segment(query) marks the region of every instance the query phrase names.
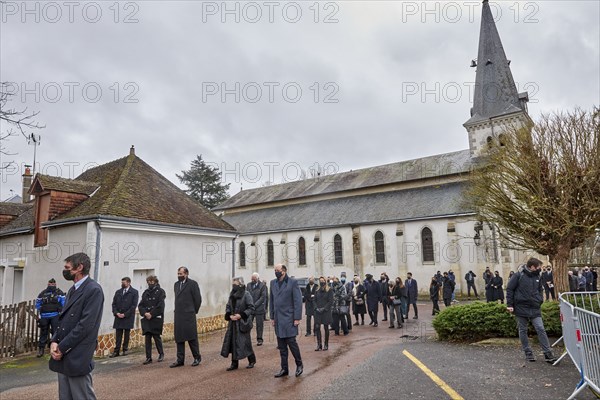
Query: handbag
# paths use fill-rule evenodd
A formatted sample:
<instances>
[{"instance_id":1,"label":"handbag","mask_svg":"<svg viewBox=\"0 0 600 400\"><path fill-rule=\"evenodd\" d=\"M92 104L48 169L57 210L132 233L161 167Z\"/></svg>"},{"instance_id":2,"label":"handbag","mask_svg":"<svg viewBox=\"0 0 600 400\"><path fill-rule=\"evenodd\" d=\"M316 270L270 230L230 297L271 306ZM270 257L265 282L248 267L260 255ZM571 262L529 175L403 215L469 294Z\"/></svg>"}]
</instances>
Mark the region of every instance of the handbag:
<instances>
[{"instance_id":1,"label":"handbag","mask_svg":"<svg viewBox=\"0 0 600 400\"><path fill-rule=\"evenodd\" d=\"M242 319L239 320L239 329L241 333L247 333L251 331L253 327L253 315L250 315L246 320Z\"/></svg>"},{"instance_id":2,"label":"handbag","mask_svg":"<svg viewBox=\"0 0 600 400\"><path fill-rule=\"evenodd\" d=\"M359 298L355 300L355 304L358 305L363 305L364 303L364 299L360 298Z\"/></svg>"},{"instance_id":3,"label":"handbag","mask_svg":"<svg viewBox=\"0 0 600 400\"><path fill-rule=\"evenodd\" d=\"M393 305L400 305L402 304L402 300L400 299L394 298L393 301Z\"/></svg>"}]
</instances>

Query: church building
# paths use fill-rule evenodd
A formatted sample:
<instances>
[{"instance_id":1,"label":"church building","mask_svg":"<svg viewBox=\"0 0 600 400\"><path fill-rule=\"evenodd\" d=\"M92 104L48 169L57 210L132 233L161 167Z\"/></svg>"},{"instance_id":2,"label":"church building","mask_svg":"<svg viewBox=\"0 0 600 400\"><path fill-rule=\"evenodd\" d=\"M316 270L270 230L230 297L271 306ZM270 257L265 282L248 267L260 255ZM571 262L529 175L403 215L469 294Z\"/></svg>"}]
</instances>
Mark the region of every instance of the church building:
<instances>
[{"instance_id":1,"label":"church building","mask_svg":"<svg viewBox=\"0 0 600 400\"><path fill-rule=\"evenodd\" d=\"M469 149L293 182L242 191L214 209L226 221L240 234L235 241L235 274L249 278L253 271L268 279L272 277L274 264L285 263L291 276L299 277L359 274L362 278L369 273L377 278L385 271L392 279L397 276L404 279L409 271L418 280L420 293L427 293L431 277L438 271L453 270L457 277L457 290L467 291L463 277L470 269L477 274L476 285L483 289L483 272L486 267L499 271L504 278L526 260L528 254L502 248L496 228L479 220L475 210L464 200L470 173L489 146L501 145L506 127L528 123L527 93L518 93L488 2L483 0L478 59L472 63L477 67L474 100L469 119L464 123L468 135Z\"/></svg>"}]
</instances>

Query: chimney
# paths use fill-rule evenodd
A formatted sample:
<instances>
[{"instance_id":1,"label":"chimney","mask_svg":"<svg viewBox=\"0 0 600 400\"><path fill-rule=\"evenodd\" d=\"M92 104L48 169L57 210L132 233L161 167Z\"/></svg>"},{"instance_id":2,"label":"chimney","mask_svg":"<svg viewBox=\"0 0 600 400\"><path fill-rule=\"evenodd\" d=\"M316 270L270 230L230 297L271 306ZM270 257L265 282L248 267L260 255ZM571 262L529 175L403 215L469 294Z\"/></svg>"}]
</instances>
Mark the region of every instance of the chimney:
<instances>
[{"instance_id":1,"label":"chimney","mask_svg":"<svg viewBox=\"0 0 600 400\"><path fill-rule=\"evenodd\" d=\"M23 180L22 195L22 201L24 204L29 202L30 201L29 188L31 187L32 181L32 175L30 167L32 167L29 165L25 165L25 171L23 175L22 176Z\"/></svg>"},{"instance_id":2,"label":"chimney","mask_svg":"<svg viewBox=\"0 0 600 400\"><path fill-rule=\"evenodd\" d=\"M130 149L130 153L129 154L133 156L134 154L135 156L135 149L133 144Z\"/></svg>"}]
</instances>

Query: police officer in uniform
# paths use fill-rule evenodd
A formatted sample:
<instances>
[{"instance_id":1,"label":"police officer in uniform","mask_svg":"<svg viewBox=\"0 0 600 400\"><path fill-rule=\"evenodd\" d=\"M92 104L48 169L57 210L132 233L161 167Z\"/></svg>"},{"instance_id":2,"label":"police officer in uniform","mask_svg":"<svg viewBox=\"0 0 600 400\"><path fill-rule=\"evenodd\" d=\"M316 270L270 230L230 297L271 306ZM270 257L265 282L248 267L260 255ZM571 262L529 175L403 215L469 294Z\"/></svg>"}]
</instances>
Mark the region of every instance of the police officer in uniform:
<instances>
[{"instance_id":1,"label":"police officer in uniform","mask_svg":"<svg viewBox=\"0 0 600 400\"><path fill-rule=\"evenodd\" d=\"M65 303L65 294L56 285L56 280L53 278L48 281L48 287L40 293L36 299L36 308L40 314L40 319L37 321L40 329L38 357L43 357L47 342L49 338L49 330L53 335L58 323L58 317Z\"/></svg>"}]
</instances>

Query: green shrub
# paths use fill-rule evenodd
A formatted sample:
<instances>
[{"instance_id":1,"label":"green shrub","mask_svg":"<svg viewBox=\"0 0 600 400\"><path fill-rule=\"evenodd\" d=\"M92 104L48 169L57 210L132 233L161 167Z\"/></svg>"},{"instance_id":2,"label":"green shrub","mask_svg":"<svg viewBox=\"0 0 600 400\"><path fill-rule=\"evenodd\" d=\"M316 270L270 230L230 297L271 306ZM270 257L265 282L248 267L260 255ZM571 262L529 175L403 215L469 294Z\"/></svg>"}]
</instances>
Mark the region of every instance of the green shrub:
<instances>
[{"instance_id":1,"label":"green shrub","mask_svg":"<svg viewBox=\"0 0 600 400\"><path fill-rule=\"evenodd\" d=\"M441 312L433 319L433 326L437 333L440 340L473 342L489 338L518 337L516 318L506 310L506 304L475 302L470 304L448 307ZM561 336L561 329L559 308L557 302L547 302L542 305L542 316L546 330L550 336ZM535 333L532 326L530 326L530 335Z\"/></svg>"}]
</instances>

